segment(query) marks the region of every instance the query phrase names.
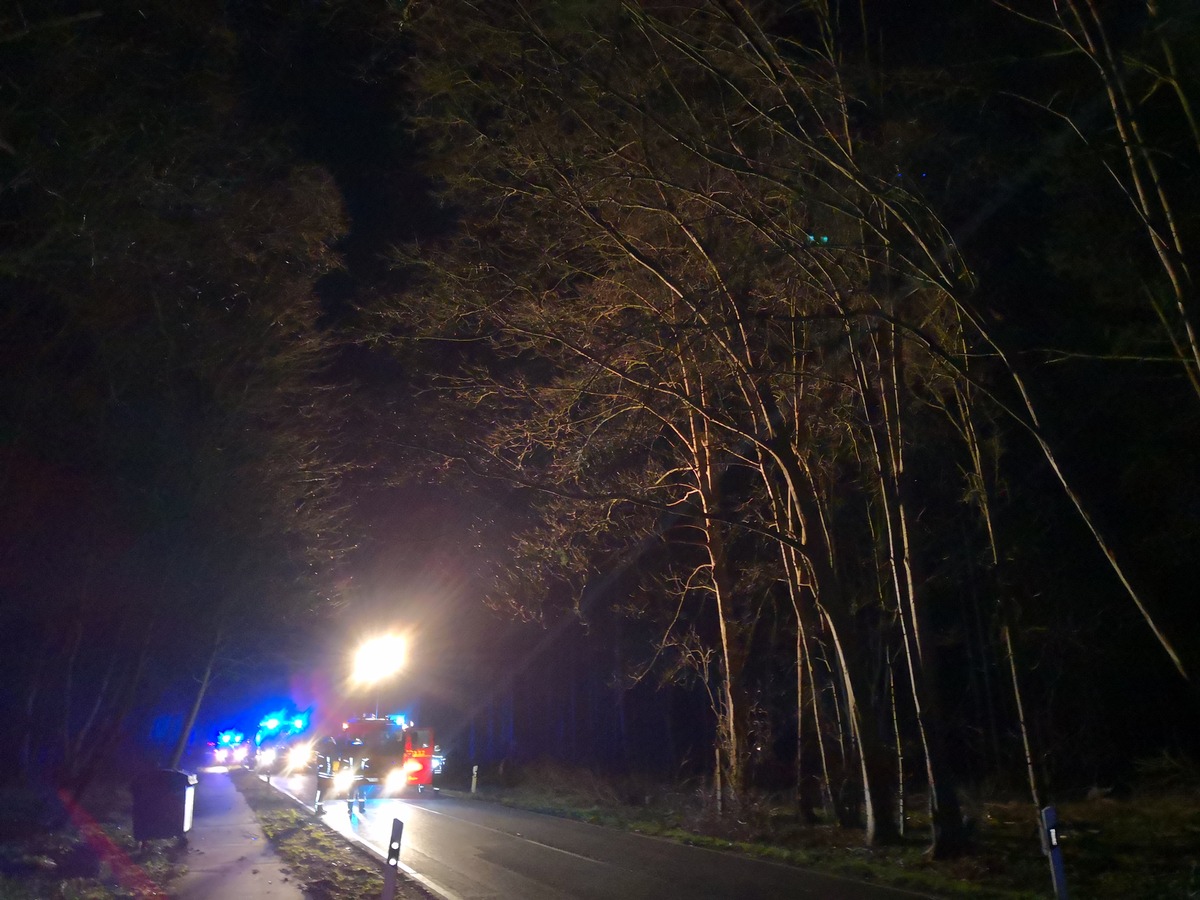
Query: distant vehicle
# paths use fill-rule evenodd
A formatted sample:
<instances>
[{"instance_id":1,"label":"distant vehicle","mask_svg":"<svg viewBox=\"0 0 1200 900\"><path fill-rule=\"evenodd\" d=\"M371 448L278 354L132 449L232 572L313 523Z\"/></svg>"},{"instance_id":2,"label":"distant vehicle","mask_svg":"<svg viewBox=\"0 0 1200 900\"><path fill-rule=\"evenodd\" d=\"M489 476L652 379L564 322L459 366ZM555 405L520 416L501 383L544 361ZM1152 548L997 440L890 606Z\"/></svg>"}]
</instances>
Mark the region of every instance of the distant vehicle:
<instances>
[{"instance_id":1,"label":"distant vehicle","mask_svg":"<svg viewBox=\"0 0 1200 900\"><path fill-rule=\"evenodd\" d=\"M260 746L256 758L256 772L269 778L276 775L285 775L312 770L315 760L313 747L310 742L300 739L274 739Z\"/></svg>"},{"instance_id":2,"label":"distant vehicle","mask_svg":"<svg viewBox=\"0 0 1200 900\"><path fill-rule=\"evenodd\" d=\"M376 796L396 796L412 790L433 794L434 756L434 729L413 726L400 719L369 716L345 723L341 735L325 737L315 745L317 785L314 807L319 814L328 799L345 797L349 813L353 812L355 804L363 812L368 792Z\"/></svg>"},{"instance_id":3,"label":"distant vehicle","mask_svg":"<svg viewBox=\"0 0 1200 900\"><path fill-rule=\"evenodd\" d=\"M254 762L254 744L246 739L244 733L233 729L228 729L219 733L215 741L210 741L209 745L213 763L217 765L234 766L248 766Z\"/></svg>"},{"instance_id":4,"label":"distant vehicle","mask_svg":"<svg viewBox=\"0 0 1200 900\"><path fill-rule=\"evenodd\" d=\"M264 717L255 736L255 743L257 747L255 771L268 779L272 776L306 770L312 766L312 746L304 735L309 723L309 713L289 713L284 709Z\"/></svg>"}]
</instances>

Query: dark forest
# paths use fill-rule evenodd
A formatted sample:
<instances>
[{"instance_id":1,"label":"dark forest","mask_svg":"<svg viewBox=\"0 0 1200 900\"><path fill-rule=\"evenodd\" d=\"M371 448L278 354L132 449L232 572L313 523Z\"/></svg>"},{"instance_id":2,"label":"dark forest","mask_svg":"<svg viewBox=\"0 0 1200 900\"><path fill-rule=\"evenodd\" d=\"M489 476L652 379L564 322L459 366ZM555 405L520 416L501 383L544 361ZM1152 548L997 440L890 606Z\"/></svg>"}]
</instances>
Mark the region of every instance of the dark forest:
<instances>
[{"instance_id":1,"label":"dark forest","mask_svg":"<svg viewBox=\"0 0 1200 900\"><path fill-rule=\"evenodd\" d=\"M1196 560L1200 553L1200 125L1200 8L1189 2L840 3L407 0L40 0L0 10L0 677L0 772L81 791L125 753L173 761L224 722L260 714L280 698L339 707L344 647L376 623L413 629L412 669L386 698L439 725L458 759L488 766L545 760L666 781L719 780L731 801L774 792L879 844L895 839L908 793L928 804L934 857L968 850L964 792L1044 802L1128 785L1148 759L1195 758L1200 725Z\"/></svg>"}]
</instances>

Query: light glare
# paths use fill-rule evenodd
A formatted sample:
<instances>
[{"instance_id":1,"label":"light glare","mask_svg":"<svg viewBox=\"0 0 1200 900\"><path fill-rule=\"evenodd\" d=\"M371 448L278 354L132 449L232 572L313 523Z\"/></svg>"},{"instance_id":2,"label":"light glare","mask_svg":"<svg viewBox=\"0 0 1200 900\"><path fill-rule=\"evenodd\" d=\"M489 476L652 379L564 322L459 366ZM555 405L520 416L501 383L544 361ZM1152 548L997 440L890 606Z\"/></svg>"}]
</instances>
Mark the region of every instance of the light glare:
<instances>
[{"instance_id":1,"label":"light glare","mask_svg":"<svg viewBox=\"0 0 1200 900\"><path fill-rule=\"evenodd\" d=\"M292 747L288 752L287 764L289 769L296 770L304 768L311 759L312 750L311 745L306 743Z\"/></svg>"},{"instance_id":2,"label":"light glare","mask_svg":"<svg viewBox=\"0 0 1200 900\"><path fill-rule=\"evenodd\" d=\"M397 635L388 634L369 640L362 644L356 654L354 662L353 679L361 684L371 684L387 678L395 674L403 667L406 653L406 641Z\"/></svg>"},{"instance_id":3,"label":"light glare","mask_svg":"<svg viewBox=\"0 0 1200 900\"><path fill-rule=\"evenodd\" d=\"M336 792L341 793L347 792L354 784L356 780L356 774L353 768L345 768L336 773L333 780L333 786Z\"/></svg>"}]
</instances>

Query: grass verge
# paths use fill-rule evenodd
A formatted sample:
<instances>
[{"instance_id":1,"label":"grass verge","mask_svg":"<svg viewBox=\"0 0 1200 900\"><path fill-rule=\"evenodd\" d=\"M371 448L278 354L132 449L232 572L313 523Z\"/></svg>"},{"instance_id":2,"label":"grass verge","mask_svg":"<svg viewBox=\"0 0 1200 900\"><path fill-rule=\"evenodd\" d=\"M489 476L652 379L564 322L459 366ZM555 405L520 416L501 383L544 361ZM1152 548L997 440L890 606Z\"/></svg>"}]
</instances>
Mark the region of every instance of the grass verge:
<instances>
[{"instance_id":1,"label":"grass verge","mask_svg":"<svg viewBox=\"0 0 1200 900\"><path fill-rule=\"evenodd\" d=\"M657 836L712 849L751 855L878 884L901 887L937 896L1030 900L1052 895L1048 861L1041 851L1036 815L1029 803L971 802L966 805L973 825L973 853L960 859L933 861L926 852L928 829L923 813L907 817L908 839L898 845L868 849L861 846L861 833L828 824L806 824L784 798L759 797L718 818L705 792L610 780L554 765L538 764L508 778L507 784L481 782L480 794L453 794ZM1058 804L1062 844L1071 896L1106 900L1200 898L1200 786L1190 783L1144 787L1124 799L1098 798Z\"/></svg>"},{"instance_id":2,"label":"grass verge","mask_svg":"<svg viewBox=\"0 0 1200 900\"><path fill-rule=\"evenodd\" d=\"M322 823L311 814L249 772L242 771L232 774L235 784L253 810L264 832L280 856L290 867L292 876L314 900L362 900L380 895L383 885L383 865L365 851ZM428 893L399 873L395 896L401 900L432 900Z\"/></svg>"},{"instance_id":3,"label":"grass verge","mask_svg":"<svg viewBox=\"0 0 1200 900\"><path fill-rule=\"evenodd\" d=\"M25 785L0 789L0 900L156 900L167 897L166 886L185 869L179 861L184 853L173 840L138 842L132 836L132 800L127 786L119 783L100 783L90 788L82 803L73 802L66 794L40 790Z\"/></svg>"}]
</instances>

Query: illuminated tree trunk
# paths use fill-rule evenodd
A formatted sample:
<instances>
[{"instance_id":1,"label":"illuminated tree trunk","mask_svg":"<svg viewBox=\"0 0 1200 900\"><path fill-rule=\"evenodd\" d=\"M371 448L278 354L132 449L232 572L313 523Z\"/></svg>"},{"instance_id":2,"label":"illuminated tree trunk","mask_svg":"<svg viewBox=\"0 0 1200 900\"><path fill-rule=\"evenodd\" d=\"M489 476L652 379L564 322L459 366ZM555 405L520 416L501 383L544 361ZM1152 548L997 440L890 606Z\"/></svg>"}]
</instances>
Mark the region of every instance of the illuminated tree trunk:
<instances>
[{"instance_id":1,"label":"illuminated tree trunk","mask_svg":"<svg viewBox=\"0 0 1200 900\"><path fill-rule=\"evenodd\" d=\"M854 364L878 483L878 497L886 547L917 726L925 759L932 828L932 854L937 858L954 857L966 851L966 835L953 778L947 763L938 690L937 663L928 644L926 613L917 593L906 496L908 492L903 425L903 342L890 325L871 334L871 358L865 356L847 322L847 341Z\"/></svg>"},{"instance_id":2,"label":"illuminated tree trunk","mask_svg":"<svg viewBox=\"0 0 1200 900\"><path fill-rule=\"evenodd\" d=\"M744 787L746 713L741 682L746 656L741 628L734 620L734 590L724 533L721 480L723 467L718 464L711 423L703 416L693 414L688 417L688 439L692 468L696 481L700 517L697 525L708 557L709 583L715 602L721 662L719 702L717 711L719 759L724 770L724 784L735 800L740 797ZM703 374L694 367L694 360L682 359L683 382L697 399L697 408L704 408L706 396Z\"/></svg>"},{"instance_id":3,"label":"illuminated tree trunk","mask_svg":"<svg viewBox=\"0 0 1200 900\"><path fill-rule=\"evenodd\" d=\"M898 831L901 836L905 834L906 822L906 779L905 756L896 695L894 669L889 659L888 670L888 678L889 698L891 707L897 775L897 825Z\"/></svg>"},{"instance_id":4,"label":"illuminated tree trunk","mask_svg":"<svg viewBox=\"0 0 1200 900\"><path fill-rule=\"evenodd\" d=\"M828 547L823 545L820 529L804 528L804 524L819 520L814 503L805 490L805 478L800 464L787 440L778 438L767 446L779 466L796 519L806 540L802 545L796 533L789 536L803 556L815 605L826 624L837 667L845 692L844 700L848 724L856 747L861 778L863 814L867 845L889 843L897 837L890 799L892 791L888 771L889 767L879 734L877 718L864 705L863 698L871 695L862 666L852 666L844 636L854 634L847 601L840 593L840 584L830 564L831 554Z\"/></svg>"},{"instance_id":5,"label":"illuminated tree trunk","mask_svg":"<svg viewBox=\"0 0 1200 900\"><path fill-rule=\"evenodd\" d=\"M813 611L807 606L803 570L803 560L793 547L782 541L778 545L783 570L794 615L796 634L795 664L796 670L796 783L797 799L807 816L809 802L803 784L808 775L803 750L806 715L805 673L808 677L808 695L812 713L812 732L817 745L820 774L817 778L822 807L827 820L838 814L833 801L824 722L819 700L819 691L809 643L808 623ZM780 534L802 534L791 519L792 511L777 489L768 467L759 454L759 474L764 484L774 523ZM844 742L842 768L845 764Z\"/></svg>"}]
</instances>

